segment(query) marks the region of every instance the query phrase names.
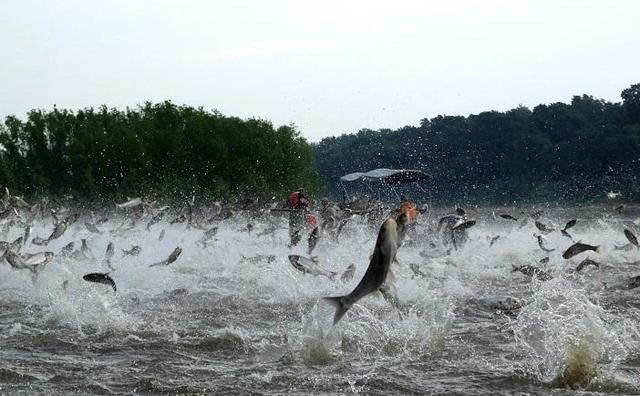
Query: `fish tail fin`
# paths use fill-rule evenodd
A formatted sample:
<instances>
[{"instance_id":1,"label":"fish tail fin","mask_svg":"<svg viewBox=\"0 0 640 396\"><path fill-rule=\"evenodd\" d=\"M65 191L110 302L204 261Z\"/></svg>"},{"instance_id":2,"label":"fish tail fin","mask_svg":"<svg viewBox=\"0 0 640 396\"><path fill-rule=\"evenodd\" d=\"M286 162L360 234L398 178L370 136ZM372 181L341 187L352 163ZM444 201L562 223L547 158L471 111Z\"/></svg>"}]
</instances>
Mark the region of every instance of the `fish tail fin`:
<instances>
[{"instance_id":1,"label":"fish tail fin","mask_svg":"<svg viewBox=\"0 0 640 396\"><path fill-rule=\"evenodd\" d=\"M601 253L602 251L602 245L597 245L595 251L597 253Z\"/></svg>"},{"instance_id":2,"label":"fish tail fin","mask_svg":"<svg viewBox=\"0 0 640 396\"><path fill-rule=\"evenodd\" d=\"M336 297L328 297L322 298L327 302L335 307L336 309L334 316L333 325L334 325L344 316L347 311L351 306L350 304L346 304L342 301L344 296L340 296Z\"/></svg>"}]
</instances>

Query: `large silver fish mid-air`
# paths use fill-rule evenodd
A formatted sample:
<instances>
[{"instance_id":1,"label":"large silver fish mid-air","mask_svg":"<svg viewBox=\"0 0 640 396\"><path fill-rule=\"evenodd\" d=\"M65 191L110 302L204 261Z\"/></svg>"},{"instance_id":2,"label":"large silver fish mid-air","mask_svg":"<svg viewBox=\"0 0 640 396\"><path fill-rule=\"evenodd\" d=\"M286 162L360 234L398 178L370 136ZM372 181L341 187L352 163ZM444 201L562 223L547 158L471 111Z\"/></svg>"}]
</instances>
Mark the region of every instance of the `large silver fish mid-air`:
<instances>
[{"instance_id":1,"label":"large silver fish mid-air","mask_svg":"<svg viewBox=\"0 0 640 396\"><path fill-rule=\"evenodd\" d=\"M324 299L335 306L336 310L333 321L334 326L357 301L371 293L378 291L383 287L387 279L392 261L395 258L398 247L398 223L393 219L387 219L382 225L379 231L377 241L366 273L353 291L347 295L334 297L328 297Z\"/></svg>"}]
</instances>

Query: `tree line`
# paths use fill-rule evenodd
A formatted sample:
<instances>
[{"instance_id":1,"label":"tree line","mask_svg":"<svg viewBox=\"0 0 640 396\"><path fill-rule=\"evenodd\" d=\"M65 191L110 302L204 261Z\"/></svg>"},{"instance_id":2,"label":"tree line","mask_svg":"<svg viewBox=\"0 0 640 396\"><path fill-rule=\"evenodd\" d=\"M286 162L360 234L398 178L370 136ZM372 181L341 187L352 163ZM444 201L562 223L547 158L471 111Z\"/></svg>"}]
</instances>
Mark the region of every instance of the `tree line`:
<instances>
[{"instance_id":1,"label":"tree line","mask_svg":"<svg viewBox=\"0 0 640 396\"><path fill-rule=\"evenodd\" d=\"M433 179L427 185L435 202L470 201L480 203L508 204L534 202L591 202L603 199L606 191L621 191L623 198L629 201L640 200L640 185L638 178L640 171L640 84L635 84L621 92L622 102L614 103L586 95L574 96L569 104L563 103L542 104L531 109L521 106L505 112L489 111L467 116L439 116L422 120L419 126L407 126L394 130L362 130L358 133L326 138L313 146L317 169L327 186L328 191L340 196L339 177L349 173L383 167L421 169L432 175Z\"/></svg>"},{"instance_id":2,"label":"tree line","mask_svg":"<svg viewBox=\"0 0 640 396\"><path fill-rule=\"evenodd\" d=\"M143 196L171 201L186 199L194 195L203 198L232 200L249 196L265 199L273 197L281 198L301 185L313 191L320 187L310 147L293 125L276 128L268 121L224 116L218 112L166 103L148 103L133 109L119 110L105 107L84 109L77 112L55 108L49 111L31 110L24 121L9 115L0 126L0 184L8 187L12 193L28 197L72 195L80 199L94 201L121 199L126 196Z\"/></svg>"},{"instance_id":3,"label":"tree line","mask_svg":"<svg viewBox=\"0 0 640 396\"><path fill-rule=\"evenodd\" d=\"M531 109L521 106L505 112L489 111L467 116L440 116L423 119L419 126L407 126L394 130L362 130L357 133L327 138L310 146L293 126L274 127L269 121L224 116L218 112L164 102L120 110L105 107L77 110L31 110L24 120L9 115L0 126L0 185L7 186L13 193L28 197L73 195L83 200L96 201L120 199L127 196L142 196L173 201L197 196L205 199L282 198L300 185L315 193L324 185L324 193L341 197L339 177L348 173L383 167L424 169L434 178L426 185L434 202L465 202L508 204L532 202L588 202L602 199L606 191L621 191L624 200L640 200L640 83L621 91L622 102L613 103L586 95L574 96L570 103L542 104Z\"/></svg>"}]
</instances>

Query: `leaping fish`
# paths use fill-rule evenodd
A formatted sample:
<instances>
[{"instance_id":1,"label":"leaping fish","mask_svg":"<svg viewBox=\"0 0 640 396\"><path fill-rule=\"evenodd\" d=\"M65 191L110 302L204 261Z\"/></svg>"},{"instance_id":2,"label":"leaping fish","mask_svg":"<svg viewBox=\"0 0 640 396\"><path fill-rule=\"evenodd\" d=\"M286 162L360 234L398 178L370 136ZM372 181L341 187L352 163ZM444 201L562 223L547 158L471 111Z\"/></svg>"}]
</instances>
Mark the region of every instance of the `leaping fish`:
<instances>
[{"instance_id":1,"label":"leaping fish","mask_svg":"<svg viewBox=\"0 0 640 396\"><path fill-rule=\"evenodd\" d=\"M577 221L576 219L571 219L573 220L568 221L563 229L565 231L571 228L576 225Z\"/></svg>"},{"instance_id":2,"label":"leaping fish","mask_svg":"<svg viewBox=\"0 0 640 396\"><path fill-rule=\"evenodd\" d=\"M109 275L109 273L91 273L83 276L83 280L90 282L104 284L112 287L115 293L117 292L117 288L115 282Z\"/></svg>"},{"instance_id":3,"label":"leaping fish","mask_svg":"<svg viewBox=\"0 0 640 396\"><path fill-rule=\"evenodd\" d=\"M605 284L605 289L610 290L629 290L634 289L640 287L640 274L639 276L635 276L625 279L625 280L611 285Z\"/></svg>"},{"instance_id":4,"label":"leaping fish","mask_svg":"<svg viewBox=\"0 0 640 396\"><path fill-rule=\"evenodd\" d=\"M219 227L215 226L205 231L203 235L198 241L198 243L206 247L208 243L212 242L211 238L212 238L216 235L218 231L218 228Z\"/></svg>"},{"instance_id":5,"label":"leaping fish","mask_svg":"<svg viewBox=\"0 0 640 396\"><path fill-rule=\"evenodd\" d=\"M47 240L37 236L33 238L31 243L38 246L45 246L49 243L48 242Z\"/></svg>"},{"instance_id":6,"label":"leaping fish","mask_svg":"<svg viewBox=\"0 0 640 396\"><path fill-rule=\"evenodd\" d=\"M614 249L616 250L629 251L633 249L634 247L634 245L630 243L627 243L627 244L620 246L614 244Z\"/></svg>"},{"instance_id":7,"label":"leaping fish","mask_svg":"<svg viewBox=\"0 0 640 396\"><path fill-rule=\"evenodd\" d=\"M541 222L537 221L534 222L536 223L534 223L536 227L541 233L546 234L550 233L555 230L554 229L546 226L546 225Z\"/></svg>"},{"instance_id":8,"label":"leaping fish","mask_svg":"<svg viewBox=\"0 0 640 396\"><path fill-rule=\"evenodd\" d=\"M475 225L477 221L473 220L469 220L471 221L461 222L460 222L453 227L452 230L465 230Z\"/></svg>"},{"instance_id":9,"label":"leaping fish","mask_svg":"<svg viewBox=\"0 0 640 396\"><path fill-rule=\"evenodd\" d=\"M577 242L569 247L563 254L562 257L566 259L568 259L572 257L585 251L590 250L597 252L599 252L600 248L600 246L594 246Z\"/></svg>"},{"instance_id":10,"label":"leaping fish","mask_svg":"<svg viewBox=\"0 0 640 396\"><path fill-rule=\"evenodd\" d=\"M149 267L159 266L164 265L168 265L176 261L177 259L180 255L182 251L181 247L176 247L174 250L166 260L149 265Z\"/></svg>"},{"instance_id":11,"label":"leaping fish","mask_svg":"<svg viewBox=\"0 0 640 396\"><path fill-rule=\"evenodd\" d=\"M573 220L568 221L565 226L561 231L561 234L566 237L573 240L572 236L566 231L576 225L577 221L576 219L571 219Z\"/></svg>"},{"instance_id":12,"label":"leaping fish","mask_svg":"<svg viewBox=\"0 0 640 396\"><path fill-rule=\"evenodd\" d=\"M63 247L61 251L61 254L66 255L70 254L73 250L75 245L73 241L71 242L70 242Z\"/></svg>"},{"instance_id":13,"label":"leaping fish","mask_svg":"<svg viewBox=\"0 0 640 396\"><path fill-rule=\"evenodd\" d=\"M52 261L54 254L51 252L45 252L31 255L26 253L23 258L17 251L7 250L5 253L5 260L15 269L27 269L31 271L33 275L33 281L35 282L36 277L47 264Z\"/></svg>"},{"instance_id":14,"label":"leaping fish","mask_svg":"<svg viewBox=\"0 0 640 396\"><path fill-rule=\"evenodd\" d=\"M312 258L310 259L302 256L296 255L289 255L288 258L293 267L299 271L305 274L310 274L314 276L322 275L326 277L332 281L338 273L331 271L327 271L321 268L317 264L317 257Z\"/></svg>"},{"instance_id":15,"label":"leaping fish","mask_svg":"<svg viewBox=\"0 0 640 396\"><path fill-rule=\"evenodd\" d=\"M147 224L146 228L149 232L151 226L152 226L162 220L166 212L169 208L169 206L165 206L161 208L160 208L157 213L153 216Z\"/></svg>"},{"instance_id":16,"label":"leaping fish","mask_svg":"<svg viewBox=\"0 0 640 396\"><path fill-rule=\"evenodd\" d=\"M536 276L537 279L541 281L549 281L553 277L547 272L537 267L530 265L524 265L518 266L512 265L512 272L519 272L526 275L531 277Z\"/></svg>"},{"instance_id":17,"label":"leaping fish","mask_svg":"<svg viewBox=\"0 0 640 396\"><path fill-rule=\"evenodd\" d=\"M143 201L139 198L135 198L133 199L129 199L128 201L121 204L116 204L116 207L122 209L127 209L136 207L142 205Z\"/></svg>"},{"instance_id":18,"label":"leaping fish","mask_svg":"<svg viewBox=\"0 0 640 396\"><path fill-rule=\"evenodd\" d=\"M419 276L422 278L426 278L427 276L427 274L426 274L420 270L419 265L415 263L410 263L409 266L412 271L415 274L413 275L412 275L411 279L414 279L415 276Z\"/></svg>"},{"instance_id":19,"label":"leaping fish","mask_svg":"<svg viewBox=\"0 0 640 396\"><path fill-rule=\"evenodd\" d=\"M100 234L103 231L100 231L94 223L84 222L85 227L92 233Z\"/></svg>"},{"instance_id":20,"label":"leaping fish","mask_svg":"<svg viewBox=\"0 0 640 396\"><path fill-rule=\"evenodd\" d=\"M335 297L328 297L324 299L334 306L336 310L333 323L336 324L353 305L362 298L373 292L378 291L385 286L390 269L391 264L397 252L399 240L398 239L398 223L393 219L387 219L382 225L380 229L374 251L367 270L365 274L354 290L347 295Z\"/></svg>"},{"instance_id":21,"label":"leaping fish","mask_svg":"<svg viewBox=\"0 0 640 396\"><path fill-rule=\"evenodd\" d=\"M310 256L315 247L318 241L320 236L319 231L319 227L315 227L311 233L310 234L308 240L308 253Z\"/></svg>"},{"instance_id":22,"label":"leaping fish","mask_svg":"<svg viewBox=\"0 0 640 396\"><path fill-rule=\"evenodd\" d=\"M634 233L627 229L624 229L624 233L629 242L637 248L640 248L637 237L634 234Z\"/></svg>"},{"instance_id":23,"label":"leaping fish","mask_svg":"<svg viewBox=\"0 0 640 396\"><path fill-rule=\"evenodd\" d=\"M110 241L107 246L105 253L105 261L110 268L111 266L111 260L114 255L115 251L114 243Z\"/></svg>"},{"instance_id":24,"label":"leaping fish","mask_svg":"<svg viewBox=\"0 0 640 396\"><path fill-rule=\"evenodd\" d=\"M544 251L548 253L553 251L556 249L551 249L547 248L544 244L544 237L541 235L537 235L537 239L539 247Z\"/></svg>"},{"instance_id":25,"label":"leaping fish","mask_svg":"<svg viewBox=\"0 0 640 396\"><path fill-rule=\"evenodd\" d=\"M23 238L23 246L27 244L28 241L32 231L32 227L30 226L26 226L24 231Z\"/></svg>"},{"instance_id":26,"label":"leaping fish","mask_svg":"<svg viewBox=\"0 0 640 396\"><path fill-rule=\"evenodd\" d=\"M136 245L135 245L130 248L132 249L126 250L122 249L124 255L137 256L139 255L142 249L140 246Z\"/></svg>"},{"instance_id":27,"label":"leaping fish","mask_svg":"<svg viewBox=\"0 0 640 396\"><path fill-rule=\"evenodd\" d=\"M63 235L67 228L68 224L67 220L66 219L56 224L56 225L53 231L49 237L47 239L47 244L53 240L58 238Z\"/></svg>"},{"instance_id":28,"label":"leaping fish","mask_svg":"<svg viewBox=\"0 0 640 396\"><path fill-rule=\"evenodd\" d=\"M582 262L578 264L575 271L578 272L582 271L584 268L590 265L595 266L593 267L599 268L600 264L600 263L597 262L588 258L587 258L582 261Z\"/></svg>"}]
</instances>

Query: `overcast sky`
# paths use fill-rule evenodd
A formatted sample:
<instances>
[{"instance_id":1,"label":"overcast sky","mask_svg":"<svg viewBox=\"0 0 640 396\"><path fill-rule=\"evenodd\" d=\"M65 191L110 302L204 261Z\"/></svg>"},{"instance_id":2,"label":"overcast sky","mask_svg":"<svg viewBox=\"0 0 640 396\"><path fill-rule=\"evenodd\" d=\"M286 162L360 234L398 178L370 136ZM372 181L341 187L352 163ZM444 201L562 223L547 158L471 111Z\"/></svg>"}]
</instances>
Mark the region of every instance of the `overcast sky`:
<instances>
[{"instance_id":1,"label":"overcast sky","mask_svg":"<svg viewBox=\"0 0 640 396\"><path fill-rule=\"evenodd\" d=\"M640 81L640 1L513 1L482 0L472 1L303 1L132 1L44 1L14 0L0 3L0 118L12 114L23 117L30 108L78 108L103 104L122 108L148 101L167 101L219 110L226 115L265 118L277 125L294 123L310 141L367 128L392 128L418 124L422 118L444 114L459 115L560 101L568 102L573 95L585 93L616 102L622 89Z\"/></svg>"}]
</instances>

